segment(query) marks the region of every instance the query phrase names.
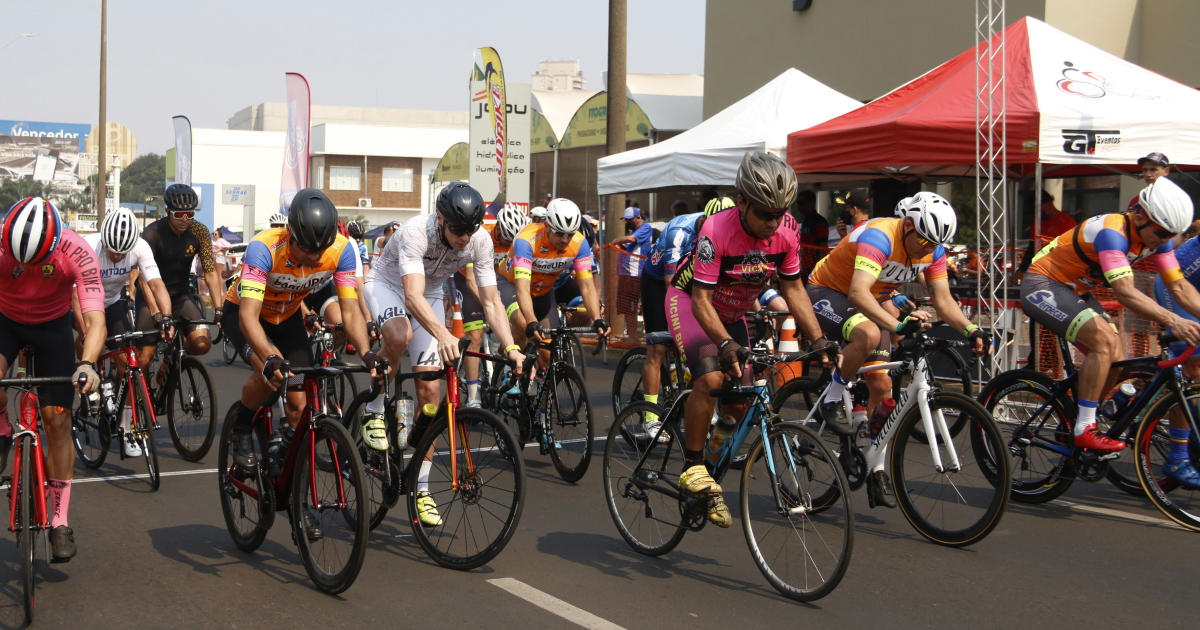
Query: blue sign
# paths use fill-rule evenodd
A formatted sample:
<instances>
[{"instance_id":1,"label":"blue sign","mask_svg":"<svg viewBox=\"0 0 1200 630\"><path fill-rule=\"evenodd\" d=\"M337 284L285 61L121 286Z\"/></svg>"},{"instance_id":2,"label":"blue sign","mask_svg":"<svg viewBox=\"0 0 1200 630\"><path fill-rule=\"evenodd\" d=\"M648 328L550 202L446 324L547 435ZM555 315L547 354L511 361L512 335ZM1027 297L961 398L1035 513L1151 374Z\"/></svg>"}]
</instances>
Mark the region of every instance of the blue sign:
<instances>
[{"instance_id":1,"label":"blue sign","mask_svg":"<svg viewBox=\"0 0 1200 630\"><path fill-rule=\"evenodd\" d=\"M85 153L85 141L92 128L90 124L56 123L8 120L0 120L0 135L5 135L17 137L25 136L40 137L71 138L77 139L80 153Z\"/></svg>"}]
</instances>

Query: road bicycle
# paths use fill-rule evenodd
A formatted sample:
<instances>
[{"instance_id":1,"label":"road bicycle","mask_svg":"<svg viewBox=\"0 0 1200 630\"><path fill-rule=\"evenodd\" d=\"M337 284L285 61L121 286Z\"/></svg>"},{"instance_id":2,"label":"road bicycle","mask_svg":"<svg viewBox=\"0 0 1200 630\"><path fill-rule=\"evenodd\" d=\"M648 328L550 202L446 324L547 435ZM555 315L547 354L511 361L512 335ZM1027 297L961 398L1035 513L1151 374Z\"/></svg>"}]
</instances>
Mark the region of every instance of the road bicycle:
<instances>
[{"instance_id":1,"label":"road bicycle","mask_svg":"<svg viewBox=\"0 0 1200 630\"><path fill-rule=\"evenodd\" d=\"M222 511L228 530L237 548L250 553L261 545L274 522L276 511L288 511L293 538L308 574L318 589L332 595L350 588L360 571L367 547L369 506L366 491L366 476L357 445L340 421L329 416L327 400L320 395L320 380L336 377L342 372L368 372L364 366L290 367L286 361L281 370L302 377L306 405L294 429L280 416L276 403L281 401L290 378L265 400L253 419L254 465L249 471L234 463L232 442L239 403L234 402L226 416L218 448L218 485Z\"/></svg>"},{"instance_id":2,"label":"road bicycle","mask_svg":"<svg viewBox=\"0 0 1200 630\"><path fill-rule=\"evenodd\" d=\"M361 426L366 405L379 393L361 392L346 411L367 473L367 491L370 497L370 529L377 528L404 495L414 536L431 559L447 569L466 570L477 568L497 557L514 535L524 506L525 468L517 441L505 422L487 409L463 407L460 387L462 360L458 365L439 370L394 374L394 386L385 391L384 412L389 448L382 451L369 448L362 440ZM444 377L448 383L446 396L433 418L423 417L418 408L406 427L397 414L397 402L405 395L401 389L406 380L437 381ZM436 503L442 525L431 527L420 524L418 501L423 494ZM483 363L512 364L506 359L465 350L469 340L460 340L460 358L476 357ZM427 463L427 478L424 487L420 480L422 466Z\"/></svg>"},{"instance_id":3,"label":"road bicycle","mask_svg":"<svg viewBox=\"0 0 1200 630\"><path fill-rule=\"evenodd\" d=\"M18 389L18 423L13 436L14 448L12 475L8 480L8 492L10 509L9 530L15 533L20 553L19 567L26 623L33 623L35 596L35 550L39 539L50 530L50 513L47 507L47 478L45 457L41 435L43 430L39 403L36 391L37 386L72 384L71 377L34 377L34 358L31 348L23 348L21 352L27 359L27 376L0 379L0 387ZM43 541L46 562L51 564L48 534ZM81 378L79 386L86 381Z\"/></svg>"},{"instance_id":4,"label":"road bicycle","mask_svg":"<svg viewBox=\"0 0 1200 630\"><path fill-rule=\"evenodd\" d=\"M835 455L809 427L785 421L770 407L766 379L758 372L752 386L728 386L710 391L721 405L750 405L742 421L716 454L705 448L713 478L721 483L743 445L757 432L741 470L739 509L743 532L756 565L771 585L788 598L808 602L829 595L845 575L854 546L854 516L848 481ZM634 402L623 409L609 430L604 452L604 491L609 511L621 535L636 552L657 557L674 549L687 531L699 531L706 525L710 499L692 497L681 492L679 477L683 470L684 410L691 390L685 390L669 409L647 402ZM808 360L813 354L768 354L744 352L747 368L769 368L781 362ZM653 413L665 419L656 430L646 430L646 413Z\"/></svg>"},{"instance_id":5,"label":"road bicycle","mask_svg":"<svg viewBox=\"0 0 1200 630\"><path fill-rule=\"evenodd\" d=\"M614 371L612 391L612 405L615 418L627 406L634 402L643 401L645 393L643 381L644 365L647 355L647 346L639 346L626 351L618 361ZM670 408L679 395L691 386L691 374L681 359L680 354L670 333L659 331L646 334L647 345L662 345L665 349L665 355L661 368L658 404L665 408Z\"/></svg>"},{"instance_id":6,"label":"road bicycle","mask_svg":"<svg viewBox=\"0 0 1200 630\"><path fill-rule=\"evenodd\" d=\"M121 459L126 459L123 441L130 440L140 448L148 470L148 481L153 491L160 487L161 476L154 433L159 426L144 373L137 361L138 349L133 340L161 333L155 331L136 331L108 337L106 341L108 346L117 348L100 355L101 379L94 402L87 397L80 396L72 414L72 438L74 447L83 464L90 469L97 469L105 462L112 440L116 439L120 445L118 452ZM130 401L131 418L128 435L122 427L122 408L126 401ZM123 359L125 370L123 375L118 372L119 359Z\"/></svg>"},{"instance_id":7,"label":"road bicycle","mask_svg":"<svg viewBox=\"0 0 1200 630\"><path fill-rule=\"evenodd\" d=\"M1136 445L1140 417L1150 418L1148 411L1155 399L1167 392L1173 397L1155 408L1163 412L1187 397L1182 376L1173 368L1186 359L1167 361L1166 347L1174 338L1165 334L1160 339L1165 354L1116 361L1111 366L1117 387L1124 383L1132 384L1139 393L1119 410L1112 401L1105 401L1097 415L1097 424L1102 433L1127 445L1122 451L1104 454L1073 447L1074 420L1078 415L1078 375L1066 342L1060 339L1060 346L1068 376L1058 382L1039 372L1026 369L1010 370L997 375L979 395L979 400L992 414L1003 429L1006 444L1015 460L1011 498L1024 503L1044 503L1061 495L1077 480L1095 482L1106 478L1117 487L1136 496L1143 496L1150 490L1143 484L1137 455L1142 453ZM1170 441L1163 425L1160 438Z\"/></svg>"},{"instance_id":8,"label":"road bicycle","mask_svg":"<svg viewBox=\"0 0 1200 630\"><path fill-rule=\"evenodd\" d=\"M321 380L321 395L327 402L329 415L343 419L343 424L348 430L352 427L345 420L344 412L358 394L358 387L352 372L341 372L338 376ZM323 318L317 318L318 325L308 332L313 348L314 366L320 367L329 366L345 366L350 364L338 359L337 346L334 334L345 331L344 324L325 324Z\"/></svg>"},{"instance_id":9,"label":"road bicycle","mask_svg":"<svg viewBox=\"0 0 1200 630\"><path fill-rule=\"evenodd\" d=\"M531 340L526 350L525 372L513 388L508 372L494 369L491 382L484 393L484 407L493 410L514 429L521 446L536 442L542 455L549 454L557 472L564 480L573 483L579 481L587 471L592 456L594 433L594 424L590 399L584 382L578 371L568 363L568 355L564 340L568 334L596 334L593 328L556 328L544 332L551 340L541 343ZM541 380L531 380L539 350L549 350L550 357Z\"/></svg>"},{"instance_id":10,"label":"road bicycle","mask_svg":"<svg viewBox=\"0 0 1200 630\"><path fill-rule=\"evenodd\" d=\"M971 397L937 388L927 356L940 349L966 347L967 341L932 338L925 329L906 336L893 352L892 362L861 367L857 374L886 369L892 378L911 377L896 407L876 432L866 426L856 426L856 436L837 436L817 418L815 401L823 400L829 382L807 378L794 379L782 387L771 404L784 419L816 428L823 438L831 442L853 490L864 486L874 472L891 470L890 483L901 512L918 533L934 543L955 547L967 546L982 540L997 527L1007 505L1011 475L1006 441L991 414ZM847 418L851 418L854 405L866 403L866 386L859 380L846 388L841 401ZM860 447L859 440L870 443Z\"/></svg>"},{"instance_id":11,"label":"road bicycle","mask_svg":"<svg viewBox=\"0 0 1200 630\"><path fill-rule=\"evenodd\" d=\"M216 394L206 367L197 357L188 356L184 348L184 335L178 324L214 325L217 321L191 320L170 315L163 315L176 324L176 333L171 341L160 340L150 367L146 372L150 376L151 398L156 413L166 416L172 442L181 457L188 462L198 462L209 452L216 433Z\"/></svg>"},{"instance_id":12,"label":"road bicycle","mask_svg":"<svg viewBox=\"0 0 1200 630\"><path fill-rule=\"evenodd\" d=\"M1200 487L1185 485L1165 474L1162 469L1171 447L1169 428L1171 417L1185 419L1191 430L1187 447L1189 458L1194 466L1200 463L1200 411L1200 386L1183 380L1179 368L1171 366L1191 358L1194 348L1181 354L1179 358L1158 363L1158 368L1170 373L1169 384L1147 409L1142 419L1136 426L1134 449L1138 478L1153 504L1171 520L1193 531L1200 531Z\"/></svg>"}]
</instances>

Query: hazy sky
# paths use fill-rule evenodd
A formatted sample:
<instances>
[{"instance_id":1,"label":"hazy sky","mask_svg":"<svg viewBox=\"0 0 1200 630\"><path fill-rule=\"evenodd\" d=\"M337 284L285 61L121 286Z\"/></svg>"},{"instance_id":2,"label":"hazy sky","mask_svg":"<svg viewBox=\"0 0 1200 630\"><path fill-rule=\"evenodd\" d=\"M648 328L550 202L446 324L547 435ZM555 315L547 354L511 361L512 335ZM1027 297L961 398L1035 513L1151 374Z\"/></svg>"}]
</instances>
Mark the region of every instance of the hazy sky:
<instances>
[{"instance_id":1,"label":"hazy sky","mask_svg":"<svg viewBox=\"0 0 1200 630\"><path fill-rule=\"evenodd\" d=\"M314 104L465 111L473 50L490 44L500 52L509 82L528 82L540 59L578 59L590 89L599 89L607 57L607 2L527 0L521 2L425 1L194 0L190 1L110 0L108 11L108 119L128 126L138 139L138 153L162 153L172 145L171 116L187 115L195 127L226 128L227 119L248 105L285 100L284 72L299 71L309 80ZM0 0L0 47L21 33L38 32L38 38L22 38L0 51L0 119L98 124L100 0ZM703 73L704 0L629 0L628 71L654 73Z\"/></svg>"}]
</instances>

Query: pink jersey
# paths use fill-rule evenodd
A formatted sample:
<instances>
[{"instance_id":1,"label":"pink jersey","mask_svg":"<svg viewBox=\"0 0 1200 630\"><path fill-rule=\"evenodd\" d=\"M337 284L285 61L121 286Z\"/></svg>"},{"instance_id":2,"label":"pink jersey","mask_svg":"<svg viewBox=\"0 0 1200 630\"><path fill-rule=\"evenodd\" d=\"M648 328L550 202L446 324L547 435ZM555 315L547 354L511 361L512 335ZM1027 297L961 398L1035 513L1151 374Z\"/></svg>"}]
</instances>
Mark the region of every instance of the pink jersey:
<instances>
[{"instance_id":1,"label":"pink jersey","mask_svg":"<svg viewBox=\"0 0 1200 630\"><path fill-rule=\"evenodd\" d=\"M706 220L700 230L692 253L681 265L673 281L674 286L690 294L693 285L713 290L712 303L722 323L732 323L741 319L767 283L777 271L783 280L799 280L801 272L799 253L799 236L794 218L790 223L785 221L770 239L760 240L749 234L741 225L740 209L735 207L719 212Z\"/></svg>"},{"instance_id":2,"label":"pink jersey","mask_svg":"<svg viewBox=\"0 0 1200 630\"><path fill-rule=\"evenodd\" d=\"M65 314L71 308L72 286L78 298L82 312L103 311L105 294L94 249L88 246L84 239L71 230L63 230L56 250L47 261L39 265L22 266L6 253L0 252L0 313L17 323L36 324L45 322Z\"/></svg>"}]
</instances>

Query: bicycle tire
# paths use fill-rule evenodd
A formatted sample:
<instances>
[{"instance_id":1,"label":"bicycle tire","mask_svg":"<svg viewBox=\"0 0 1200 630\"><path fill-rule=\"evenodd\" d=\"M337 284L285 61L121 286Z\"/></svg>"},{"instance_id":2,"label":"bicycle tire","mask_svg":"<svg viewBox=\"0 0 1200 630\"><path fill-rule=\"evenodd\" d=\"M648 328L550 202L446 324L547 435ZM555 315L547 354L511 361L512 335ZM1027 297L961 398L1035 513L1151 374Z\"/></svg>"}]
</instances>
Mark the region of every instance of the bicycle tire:
<instances>
[{"instance_id":1,"label":"bicycle tire","mask_svg":"<svg viewBox=\"0 0 1200 630\"><path fill-rule=\"evenodd\" d=\"M935 543L952 547L968 546L982 540L997 527L1008 503L1012 481L1009 458L1000 454L1008 453L1008 445L992 416L975 400L956 393L941 392L930 395L928 407L931 414L942 413L946 424L953 424L945 417L947 410L967 419L962 431L951 437L960 462L959 470L951 470L946 453L942 453L941 471L932 464L930 443L914 435L914 430L922 421L920 409L915 404L897 426L895 437L889 445L890 464L897 503L905 517L922 536ZM931 469L916 474L926 463ZM936 443L945 444L940 435ZM941 479L941 487L932 487ZM989 454L980 458L981 451ZM968 455L975 461L967 462Z\"/></svg>"},{"instance_id":2,"label":"bicycle tire","mask_svg":"<svg viewBox=\"0 0 1200 630\"><path fill-rule=\"evenodd\" d=\"M179 455L186 461L198 462L208 453L215 437L216 394L208 371L198 359L189 356L183 358L177 370L173 371L170 381L167 385L167 418L171 439Z\"/></svg>"},{"instance_id":3,"label":"bicycle tire","mask_svg":"<svg viewBox=\"0 0 1200 630\"><path fill-rule=\"evenodd\" d=\"M578 482L585 475L590 463L594 444L594 422L589 395L583 379L573 367L561 363L554 366L548 376L541 400L537 407L540 413L544 409L548 433L544 438L553 463L561 478L572 483Z\"/></svg>"},{"instance_id":4,"label":"bicycle tire","mask_svg":"<svg viewBox=\"0 0 1200 630\"><path fill-rule=\"evenodd\" d=\"M665 417L667 411L652 403L641 401L626 406L616 418L608 433L603 458L604 493L610 514L622 538L639 554L655 557L668 553L678 545L687 531L685 518L679 499L657 491L641 491L636 479L646 485L657 483L666 478L676 492L684 461L682 447L683 442L675 419ZM657 414L664 422L670 439L662 442L646 432L644 426L646 412ZM644 460L652 465L648 470L638 465Z\"/></svg>"},{"instance_id":5,"label":"bicycle tire","mask_svg":"<svg viewBox=\"0 0 1200 630\"><path fill-rule=\"evenodd\" d=\"M235 545L244 552L253 552L262 544L274 522L275 514L274 489L270 478L265 472L266 438L262 424L256 424L253 434L258 461L254 471L244 471L233 462L231 443L239 403L234 402L225 418L218 447L217 479L223 516L228 530ZM248 495L231 482L231 473L238 482L250 487L259 494L257 498Z\"/></svg>"},{"instance_id":6,"label":"bicycle tire","mask_svg":"<svg viewBox=\"0 0 1200 630\"><path fill-rule=\"evenodd\" d=\"M574 333L567 333L559 340L566 352L564 353L570 365L576 368L585 380L587 375L587 368L583 345L578 336Z\"/></svg>"},{"instance_id":7,"label":"bicycle tire","mask_svg":"<svg viewBox=\"0 0 1200 630\"><path fill-rule=\"evenodd\" d=\"M111 438L109 422L102 410L96 409L96 413L86 413L86 408L80 396L75 395L75 406L72 411L72 443L82 463L89 469L97 469L104 463L111 445Z\"/></svg>"},{"instance_id":8,"label":"bicycle tire","mask_svg":"<svg viewBox=\"0 0 1200 630\"><path fill-rule=\"evenodd\" d=\"M356 446L348 431L336 420L327 416L321 416L313 420L316 426L305 439L315 441L315 459L307 446L300 448L292 470L290 509L293 538L308 575L318 589L332 596L343 592L353 584L361 569L366 552L369 533L368 520L358 517L365 512L365 472ZM322 536L310 542L306 533L306 514L312 514L321 528ZM344 496L345 506L314 511L310 503L315 493L319 504L336 503ZM327 547L337 543L340 549L327 553ZM314 478L314 474L326 473L319 480Z\"/></svg>"},{"instance_id":9,"label":"bicycle tire","mask_svg":"<svg viewBox=\"0 0 1200 630\"><path fill-rule=\"evenodd\" d=\"M451 452L449 448L449 426L444 411L433 421L414 451L414 460L408 465L407 504L414 537L432 560L443 567L463 571L479 567L494 559L505 547L514 535L523 511L526 479L524 462L516 438L503 420L485 409L461 408L456 411L457 436L453 463L459 467L459 489L453 489ZM427 490L437 504L443 525L428 528L419 522L417 502L421 464L415 459L432 451ZM467 468L463 437L472 453L473 474Z\"/></svg>"},{"instance_id":10,"label":"bicycle tire","mask_svg":"<svg viewBox=\"0 0 1200 630\"><path fill-rule=\"evenodd\" d=\"M1190 530L1200 532L1200 488L1189 488L1163 473L1162 466L1170 446L1170 437L1166 427L1169 411L1179 404L1178 394L1170 390L1151 404L1138 424L1135 434L1135 448L1138 476L1145 493L1158 510L1174 522ZM1200 463L1200 442L1194 429L1189 438L1188 453L1193 465ZM1193 390L1185 393L1187 403L1196 404L1200 392Z\"/></svg>"},{"instance_id":11,"label":"bicycle tire","mask_svg":"<svg viewBox=\"0 0 1200 630\"><path fill-rule=\"evenodd\" d=\"M1001 430L1009 457L1012 480L1011 498L1017 502L1033 504L1045 503L1063 494L1075 481L1074 465L1071 457L1032 443L1033 441L1071 445L1069 417L1074 417L1073 401L1064 402L1061 397L1048 407L1049 422L1031 423L1020 436L1014 435L1028 419L1030 413L1039 408L1048 400L1055 385L1054 381L1042 373L1030 370L1022 369L1004 372L992 379L980 394L978 400L991 415ZM1019 443L1018 438L1030 440L1029 444Z\"/></svg>"},{"instance_id":12,"label":"bicycle tire","mask_svg":"<svg viewBox=\"0 0 1200 630\"><path fill-rule=\"evenodd\" d=\"M357 396L359 391L352 373L342 372L335 377L323 379L321 387L326 387L328 414L339 419ZM331 366L347 367L351 365L343 361L336 360L331 362ZM343 421L343 426L347 425Z\"/></svg>"},{"instance_id":13,"label":"bicycle tire","mask_svg":"<svg viewBox=\"0 0 1200 630\"><path fill-rule=\"evenodd\" d=\"M642 387L641 367L644 363L647 351L645 347L639 346L626 351L618 361L615 367L612 391L612 403L614 418L620 414L624 407L634 402L642 401L644 394ZM625 377L632 369L636 369L636 376Z\"/></svg>"},{"instance_id":14,"label":"bicycle tire","mask_svg":"<svg viewBox=\"0 0 1200 630\"><path fill-rule=\"evenodd\" d=\"M807 377L797 377L786 382L771 398L771 409L784 421L805 426L815 433L822 426L815 418L809 421L808 417L815 401L819 400L826 382ZM865 463L861 456L861 451L855 448L849 438L843 438L828 430L818 433L826 448L831 451L841 464L852 492L861 486L865 479ZM814 506L836 504L838 488L831 485L828 489L828 496L823 495L813 499Z\"/></svg>"},{"instance_id":15,"label":"bicycle tire","mask_svg":"<svg viewBox=\"0 0 1200 630\"><path fill-rule=\"evenodd\" d=\"M362 416L365 412L365 406L372 399L370 390L365 390L357 395L351 403L344 418L344 423L358 448L366 476L365 488L370 514L368 521L368 528L371 532L382 523L391 507L397 503L402 481L402 472L399 465L400 450L396 446L395 418L390 404L385 405L385 416L391 448L385 452L369 448L362 439Z\"/></svg>"},{"instance_id":16,"label":"bicycle tire","mask_svg":"<svg viewBox=\"0 0 1200 630\"><path fill-rule=\"evenodd\" d=\"M831 593L843 579L853 553L854 539L854 511L845 474L835 455L812 429L798 424L783 422L770 426L767 435L752 447L742 472L740 506L744 535L756 565L771 585L785 597L802 602L814 601ZM819 505L814 497L837 497L835 504ZM768 444L771 448L773 468L764 456ZM826 557L832 565L814 566L819 558ZM783 547L793 548L795 552L788 553Z\"/></svg>"},{"instance_id":17,"label":"bicycle tire","mask_svg":"<svg viewBox=\"0 0 1200 630\"><path fill-rule=\"evenodd\" d=\"M35 538L36 534L32 517L35 506L32 483L34 450L32 437L24 436L19 439L17 447L21 455L20 477L18 487L20 501L17 517L18 534L20 539L21 567L21 577L23 592L23 603L26 622L32 624L34 617L35 591Z\"/></svg>"},{"instance_id":18,"label":"bicycle tire","mask_svg":"<svg viewBox=\"0 0 1200 630\"><path fill-rule=\"evenodd\" d=\"M157 447L151 413L152 406L141 383L139 381L133 388L132 394L135 407L137 426L130 425L134 440L140 445L148 469L148 481L152 490L157 491L161 483L161 471L158 460Z\"/></svg>"},{"instance_id":19,"label":"bicycle tire","mask_svg":"<svg viewBox=\"0 0 1200 630\"><path fill-rule=\"evenodd\" d=\"M237 349L230 341L227 336L221 340L222 350L222 358L226 364L232 364L236 359L238 355Z\"/></svg>"},{"instance_id":20,"label":"bicycle tire","mask_svg":"<svg viewBox=\"0 0 1200 630\"><path fill-rule=\"evenodd\" d=\"M1135 453L1136 433L1139 422L1132 422L1122 431L1118 431L1112 424L1110 419L1101 411L1097 415L1097 425L1100 431L1111 438L1125 443L1127 447L1118 453L1118 457L1107 461L1106 479L1119 489L1135 497L1145 496L1145 492L1137 472L1137 458ZM1123 378L1115 383L1114 387L1100 404L1102 410L1113 392L1124 382L1135 381L1131 383L1140 392L1156 375L1155 371L1135 372L1122 374Z\"/></svg>"}]
</instances>

